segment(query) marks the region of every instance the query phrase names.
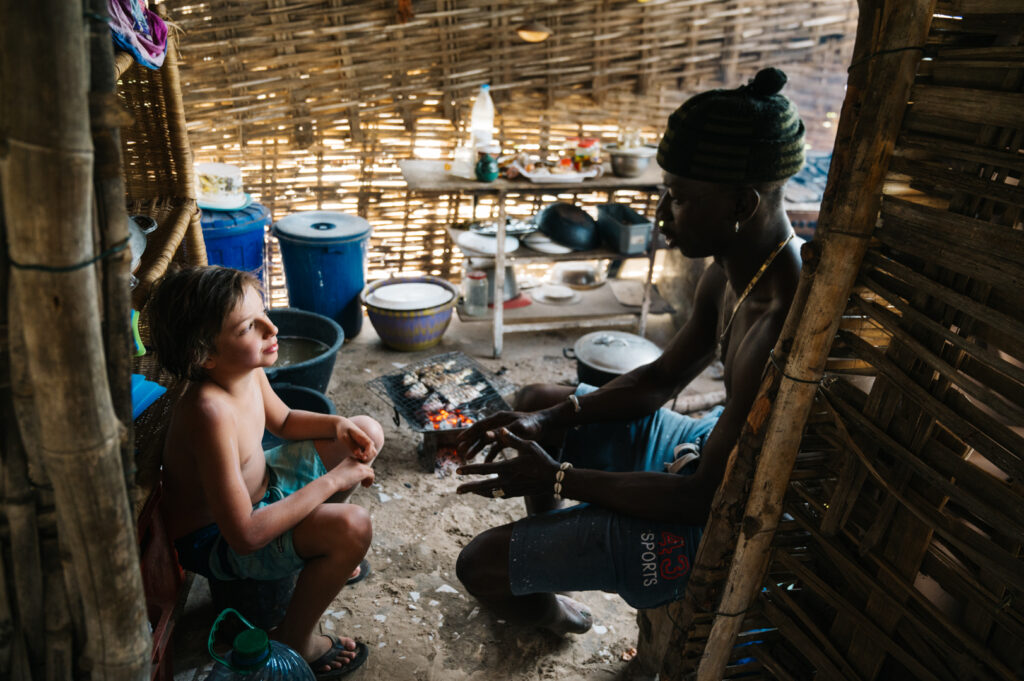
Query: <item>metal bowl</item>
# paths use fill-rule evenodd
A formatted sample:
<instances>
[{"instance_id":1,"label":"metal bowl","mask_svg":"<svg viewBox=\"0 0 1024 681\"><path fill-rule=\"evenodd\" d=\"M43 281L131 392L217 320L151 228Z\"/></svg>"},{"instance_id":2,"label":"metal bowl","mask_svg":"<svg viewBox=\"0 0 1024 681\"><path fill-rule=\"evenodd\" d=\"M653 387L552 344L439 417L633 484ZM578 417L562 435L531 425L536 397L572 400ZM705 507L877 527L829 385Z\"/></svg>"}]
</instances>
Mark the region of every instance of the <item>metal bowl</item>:
<instances>
[{"instance_id":1,"label":"metal bowl","mask_svg":"<svg viewBox=\"0 0 1024 681\"><path fill-rule=\"evenodd\" d=\"M610 157L613 174L619 177L637 177L643 174L649 165L652 157L656 156L657 150L654 146L644 146L620 149L617 145L607 145L606 150Z\"/></svg>"}]
</instances>

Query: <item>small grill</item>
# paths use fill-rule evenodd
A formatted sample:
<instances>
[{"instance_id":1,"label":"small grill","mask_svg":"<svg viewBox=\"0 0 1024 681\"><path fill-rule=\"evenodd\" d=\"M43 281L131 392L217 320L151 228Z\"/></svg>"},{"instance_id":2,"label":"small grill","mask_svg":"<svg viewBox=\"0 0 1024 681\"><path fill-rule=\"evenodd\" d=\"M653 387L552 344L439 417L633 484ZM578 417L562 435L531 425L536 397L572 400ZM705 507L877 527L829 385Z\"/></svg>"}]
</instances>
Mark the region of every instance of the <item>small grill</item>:
<instances>
[{"instance_id":1,"label":"small grill","mask_svg":"<svg viewBox=\"0 0 1024 681\"><path fill-rule=\"evenodd\" d=\"M490 414L510 408L501 394L513 390L511 384L488 372L463 353L456 351L430 357L405 367L400 371L375 378L367 386L376 394L393 405L397 416L401 416L414 429L421 432L430 432L461 429ZM449 413L459 410L469 419L461 424L457 418L448 421L439 420L437 416L441 409Z\"/></svg>"},{"instance_id":2,"label":"small grill","mask_svg":"<svg viewBox=\"0 0 1024 681\"><path fill-rule=\"evenodd\" d=\"M430 357L405 367L400 371L375 378L367 384L371 391L394 406L396 426L401 416L415 430L425 434L418 452L421 465L441 476L448 475L459 462L455 452L455 443L461 431L476 421L496 412L511 408L502 396L515 389L509 382L487 371L463 353L456 351Z\"/></svg>"}]
</instances>

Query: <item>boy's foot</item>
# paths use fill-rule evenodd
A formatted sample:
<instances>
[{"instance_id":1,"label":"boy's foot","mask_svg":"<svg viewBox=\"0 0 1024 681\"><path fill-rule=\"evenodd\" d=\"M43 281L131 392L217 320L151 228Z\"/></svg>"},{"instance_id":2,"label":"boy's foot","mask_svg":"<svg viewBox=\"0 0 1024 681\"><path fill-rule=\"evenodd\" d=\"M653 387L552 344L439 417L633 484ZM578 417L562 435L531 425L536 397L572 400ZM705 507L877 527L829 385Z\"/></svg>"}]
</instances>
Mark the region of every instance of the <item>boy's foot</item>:
<instances>
[{"instance_id":1,"label":"boy's foot","mask_svg":"<svg viewBox=\"0 0 1024 681\"><path fill-rule=\"evenodd\" d=\"M560 594L556 594L557 606L557 612L553 621L542 625L546 629L557 635L562 635L570 633L581 634L589 631L593 624L593 616L587 607L579 602Z\"/></svg>"},{"instance_id":2,"label":"boy's foot","mask_svg":"<svg viewBox=\"0 0 1024 681\"><path fill-rule=\"evenodd\" d=\"M363 559L351 575L346 582L346 586L352 585L368 577L371 572L371 568L368 560Z\"/></svg>"},{"instance_id":3,"label":"boy's foot","mask_svg":"<svg viewBox=\"0 0 1024 681\"><path fill-rule=\"evenodd\" d=\"M336 679L355 671L364 663L368 656L368 648L364 643L358 642L350 638L339 638L329 634L322 635L329 641L329 648L321 655L308 663L317 679Z\"/></svg>"}]
</instances>

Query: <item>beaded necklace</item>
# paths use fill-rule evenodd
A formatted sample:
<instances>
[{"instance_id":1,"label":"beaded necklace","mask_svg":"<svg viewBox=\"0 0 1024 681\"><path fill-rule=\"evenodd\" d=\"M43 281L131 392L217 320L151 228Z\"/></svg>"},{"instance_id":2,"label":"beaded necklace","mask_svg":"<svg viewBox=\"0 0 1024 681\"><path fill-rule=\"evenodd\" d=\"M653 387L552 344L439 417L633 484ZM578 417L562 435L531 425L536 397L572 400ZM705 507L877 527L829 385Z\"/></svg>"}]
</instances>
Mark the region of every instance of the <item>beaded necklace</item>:
<instances>
[{"instance_id":1,"label":"beaded necklace","mask_svg":"<svg viewBox=\"0 0 1024 681\"><path fill-rule=\"evenodd\" d=\"M728 321L719 337L719 346L724 340L726 335L729 331L734 320L737 311L767 269L778 255L795 236L795 232L790 232L787 238L780 242L760 267L748 284L743 292L734 305Z\"/></svg>"}]
</instances>

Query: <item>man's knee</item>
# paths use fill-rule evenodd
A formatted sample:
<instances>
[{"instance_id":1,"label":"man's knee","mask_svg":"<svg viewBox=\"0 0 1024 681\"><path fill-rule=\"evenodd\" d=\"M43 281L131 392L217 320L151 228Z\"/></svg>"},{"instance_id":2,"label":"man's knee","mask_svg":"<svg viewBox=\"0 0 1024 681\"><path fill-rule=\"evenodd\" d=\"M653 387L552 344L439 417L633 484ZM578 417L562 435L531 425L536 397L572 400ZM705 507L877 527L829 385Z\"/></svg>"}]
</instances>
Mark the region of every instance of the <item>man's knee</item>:
<instances>
[{"instance_id":1,"label":"man's knee","mask_svg":"<svg viewBox=\"0 0 1024 681\"><path fill-rule=\"evenodd\" d=\"M514 408L518 411L533 411L549 407L564 399L565 387L551 384L538 384L525 385L517 394L514 401Z\"/></svg>"},{"instance_id":2,"label":"man's knee","mask_svg":"<svg viewBox=\"0 0 1024 681\"><path fill-rule=\"evenodd\" d=\"M461 551L456 563L457 579L473 594L485 593L496 590L508 590L508 567L511 532L511 526L504 526L487 530L476 537Z\"/></svg>"}]
</instances>

